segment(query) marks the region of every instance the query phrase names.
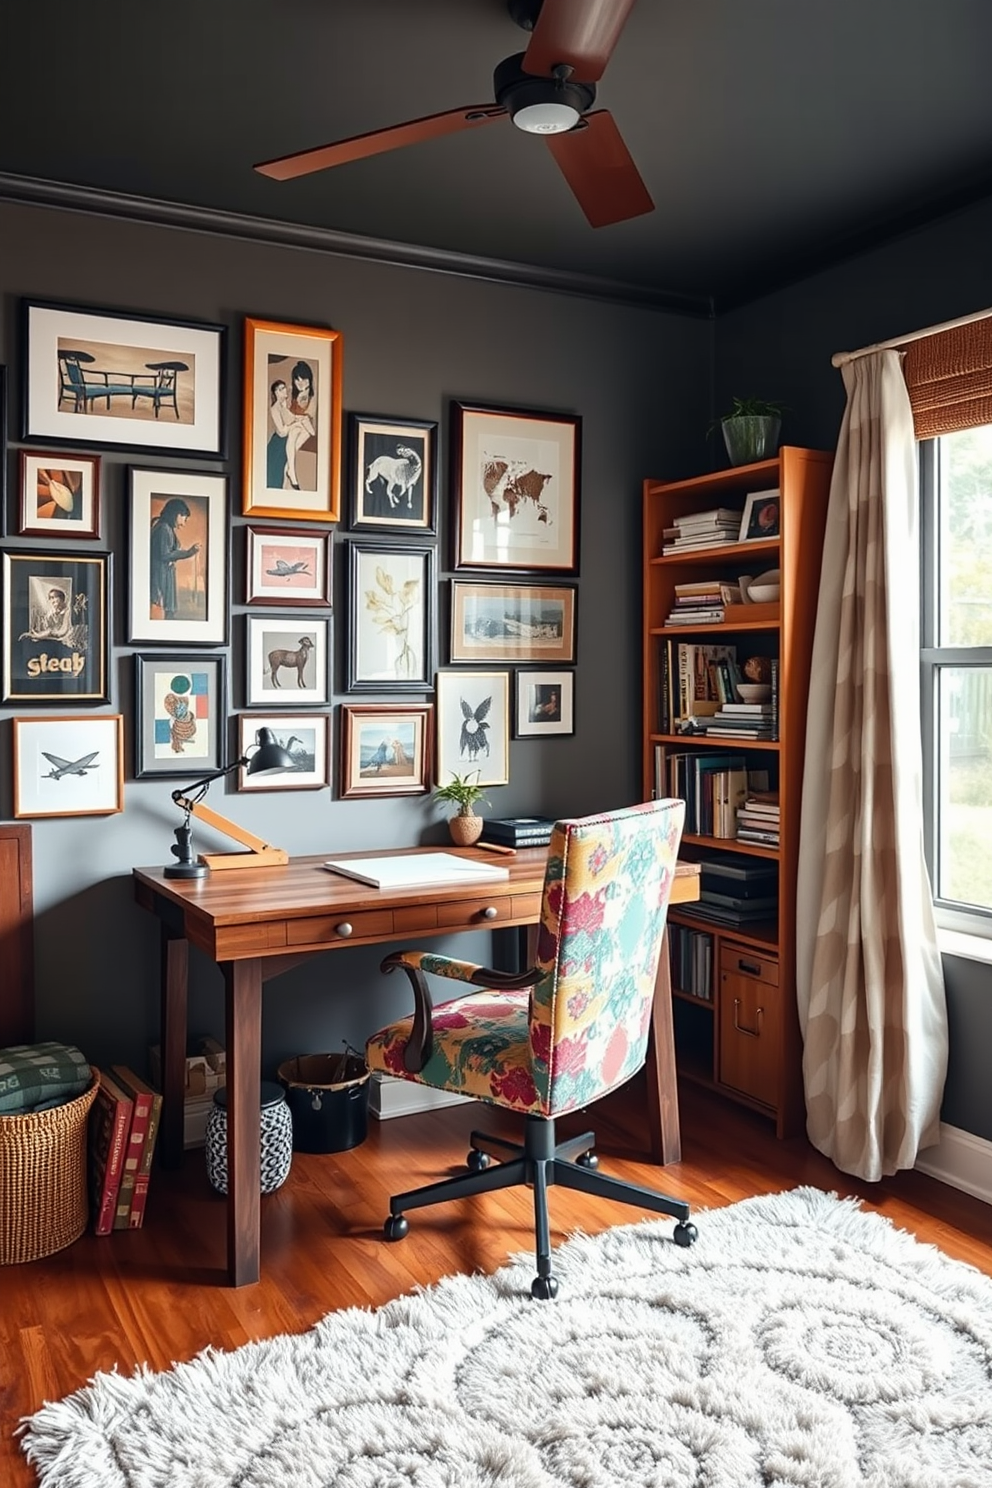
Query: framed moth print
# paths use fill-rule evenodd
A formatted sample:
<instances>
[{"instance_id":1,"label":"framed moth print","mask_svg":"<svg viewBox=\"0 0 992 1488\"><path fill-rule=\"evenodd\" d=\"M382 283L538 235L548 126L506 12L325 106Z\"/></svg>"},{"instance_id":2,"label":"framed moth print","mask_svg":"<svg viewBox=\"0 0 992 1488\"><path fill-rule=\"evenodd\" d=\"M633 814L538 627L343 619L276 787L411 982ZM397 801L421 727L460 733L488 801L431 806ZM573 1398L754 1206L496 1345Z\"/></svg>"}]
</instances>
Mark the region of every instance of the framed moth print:
<instances>
[{"instance_id":1,"label":"framed moth print","mask_svg":"<svg viewBox=\"0 0 992 1488\"><path fill-rule=\"evenodd\" d=\"M326 705L330 699L328 683L330 620L299 616L266 616L246 616L247 675L245 699L247 707L299 707L303 705Z\"/></svg>"},{"instance_id":2,"label":"framed moth print","mask_svg":"<svg viewBox=\"0 0 992 1488\"><path fill-rule=\"evenodd\" d=\"M452 406L451 423L455 548L453 568L481 568L575 575L578 571L580 417L474 406L456 402Z\"/></svg>"},{"instance_id":3,"label":"framed moth print","mask_svg":"<svg viewBox=\"0 0 992 1488\"><path fill-rule=\"evenodd\" d=\"M327 607L331 601L330 533L324 532L309 532L303 529L259 528L249 526L245 528L247 548L246 604L253 605L310 606Z\"/></svg>"},{"instance_id":4,"label":"framed moth print","mask_svg":"<svg viewBox=\"0 0 992 1488\"><path fill-rule=\"evenodd\" d=\"M243 507L244 515L332 522L339 521L342 453L342 337L340 331L246 319L245 328L244 446Z\"/></svg>"},{"instance_id":5,"label":"framed moth print","mask_svg":"<svg viewBox=\"0 0 992 1488\"><path fill-rule=\"evenodd\" d=\"M435 606L435 547L366 543L356 540L349 543L349 635L347 691L393 692L430 691L434 668Z\"/></svg>"},{"instance_id":6,"label":"framed moth print","mask_svg":"<svg viewBox=\"0 0 992 1488\"><path fill-rule=\"evenodd\" d=\"M49 550L44 552L10 551L3 552L3 701L41 704L105 703L110 700L109 665L109 633L111 610L111 554L101 553L83 556Z\"/></svg>"},{"instance_id":7,"label":"framed moth print","mask_svg":"<svg viewBox=\"0 0 992 1488\"><path fill-rule=\"evenodd\" d=\"M349 416L350 448L349 480L350 524L353 529L432 534L436 531L436 505L437 471L435 450L437 423L417 420L391 420L368 414L354 413Z\"/></svg>"},{"instance_id":8,"label":"framed moth print","mask_svg":"<svg viewBox=\"0 0 992 1488\"><path fill-rule=\"evenodd\" d=\"M437 713L437 784L450 783L452 775L479 771L479 784L486 786L506 784L509 778L509 675L505 672L440 671L436 679Z\"/></svg>"},{"instance_id":9,"label":"framed moth print","mask_svg":"<svg viewBox=\"0 0 992 1488\"><path fill-rule=\"evenodd\" d=\"M451 662L474 661L519 662L533 661L571 663L576 660L576 586L547 586L516 583L474 583L451 580Z\"/></svg>"},{"instance_id":10,"label":"framed moth print","mask_svg":"<svg viewBox=\"0 0 992 1488\"><path fill-rule=\"evenodd\" d=\"M277 743L288 752L293 761L292 768L278 773L250 775L243 765L238 772L238 791L265 791L321 788L330 785L330 757L329 715L325 713L275 714L239 714L238 721L239 736L238 753L243 758L257 743L258 731L264 727L270 729Z\"/></svg>"},{"instance_id":11,"label":"framed moth print","mask_svg":"<svg viewBox=\"0 0 992 1488\"><path fill-rule=\"evenodd\" d=\"M347 704L342 706L341 797L376 797L426 793L429 786L432 740L433 704Z\"/></svg>"},{"instance_id":12,"label":"framed moth print","mask_svg":"<svg viewBox=\"0 0 992 1488\"><path fill-rule=\"evenodd\" d=\"M116 814L124 809L123 768L123 715L92 715L13 719L14 817L19 818L63 817Z\"/></svg>"},{"instance_id":13,"label":"framed moth print","mask_svg":"<svg viewBox=\"0 0 992 1488\"><path fill-rule=\"evenodd\" d=\"M197 655L135 655L135 698L134 777L191 777L224 768L227 688L225 653Z\"/></svg>"},{"instance_id":14,"label":"framed moth print","mask_svg":"<svg viewBox=\"0 0 992 1488\"><path fill-rule=\"evenodd\" d=\"M518 670L516 674L516 716L515 737L520 738L574 734L574 674L571 670L555 671L532 671Z\"/></svg>"},{"instance_id":15,"label":"framed moth print","mask_svg":"<svg viewBox=\"0 0 992 1488\"><path fill-rule=\"evenodd\" d=\"M19 505L18 534L26 536L94 539L99 537L99 487L100 457L93 455L38 453L21 449L19 463Z\"/></svg>"},{"instance_id":16,"label":"framed moth print","mask_svg":"<svg viewBox=\"0 0 992 1488\"><path fill-rule=\"evenodd\" d=\"M225 475L133 468L129 470L128 611L127 631L129 643L216 645L225 643L228 632L228 485Z\"/></svg>"},{"instance_id":17,"label":"framed moth print","mask_svg":"<svg viewBox=\"0 0 992 1488\"><path fill-rule=\"evenodd\" d=\"M49 303L24 301L25 387L23 434L25 442L64 442L74 445L123 446L130 450L224 457L222 380L226 330L221 326Z\"/></svg>"}]
</instances>

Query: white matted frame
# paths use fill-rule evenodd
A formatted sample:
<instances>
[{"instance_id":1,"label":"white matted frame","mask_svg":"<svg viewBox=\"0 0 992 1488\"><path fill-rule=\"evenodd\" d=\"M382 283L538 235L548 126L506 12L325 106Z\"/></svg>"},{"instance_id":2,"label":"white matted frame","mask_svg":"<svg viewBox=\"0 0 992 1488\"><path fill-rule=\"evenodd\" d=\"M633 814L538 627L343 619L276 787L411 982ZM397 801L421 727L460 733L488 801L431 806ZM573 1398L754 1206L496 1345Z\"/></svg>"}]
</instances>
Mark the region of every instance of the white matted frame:
<instances>
[{"instance_id":1,"label":"white matted frame","mask_svg":"<svg viewBox=\"0 0 992 1488\"><path fill-rule=\"evenodd\" d=\"M220 474L130 468L128 492L129 542L128 561L128 643L150 644L221 645L228 637L228 576L229 570L228 479Z\"/></svg>"},{"instance_id":2,"label":"white matted frame","mask_svg":"<svg viewBox=\"0 0 992 1488\"><path fill-rule=\"evenodd\" d=\"M246 656L247 668L245 702L248 708L262 707L299 708L302 703L313 706L326 705L329 700L329 659L330 619L301 614L297 616L251 615L246 617Z\"/></svg>"},{"instance_id":3,"label":"white matted frame","mask_svg":"<svg viewBox=\"0 0 992 1488\"><path fill-rule=\"evenodd\" d=\"M99 537L99 508L100 456L46 452L21 449L19 461L19 513L17 529L19 535L53 537L63 539L95 539Z\"/></svg>"},{"instance_id":4,"label":"white matted frame","mask_svg":"<svg viewBox=\"0 0 992 1488\"><path fill-rule=\"evenodd\" d=\"M258 731L264 727L271 730L277 743L288 752L294 761L292 769L277 773L251 776L245 766L240 767L238 778L238 791L312 790L328 786L330 782L330 718L328 713L313 712L296 714L241 713L238 717L238 754L244 758L256 744Z\"/></svg>"},{"instance_id":5,"label":"white matted frame","mask_svg":"<svg viewBox=\"0 0 992 1488\"><path fill-rule=\"evenodd\" d=\"M368 543L356 539L349 543L349 618L347 691L375 691L383 693L421 692L430 690L434 670L436 589L434 547Z\"/></svg>"},{"instance_id":6,"label":"white matted frame","mask_svg":"<svg viewBox=\"0 0 992 1488\"><path fill-rule=\"evenodd\" d=\"M523 738L573 734L575 730L574 719L574 673L569 670L545 671L518 670L516 674L516 714L515 737Z\"/></svg>"},{"instance_id":7,"label":"white matted frame","mask_svg":"<svg viewBox=\"0 0 992 1488\"><path fill-rule=\"evenodd\" d=\"M14 817L19 818L66 817L115 814L124 810L123 767L123 716L118 714L13 719Z\"/></svg>"},{"instance_id":8,"label":"white matted frame","mask_svg":"<svg viewBox=\"0 0 992 1488\"><path fill-rule=\"evenodd\" d=\"M284 528L260 528L246 526L246 604L253 605L328 607L331 602L330 533Z\"/></svg>"},{"instance_id":9,"label":"white matted frame","mask_svg":"<svg viewBox=\"0 0 992 1488\"><path fill-rule=\"evenodd\" d=\"M742 542L776 538L780 537L781 496L778 489L748 494L743 511L738 541Z\"/></svg>"},{"instance_id":10,"label":"white matted frame","mask_svg":"<svg viewBox=\"0 0 992 1488\"><path fill-rule=\"evenodd\" d=\"M509 674L504 672L438 671L436 679L437 715L437 783L441 786L450 782L452 775L479 771L478 784L485 786L506 784L509 779Z\"/></svg>"},{"instance_id":11,"label":"white matted frame","mask_svg":"<svg viewBox=\"0 0 992 1488\"><path fill-rule=\"evenodd\" d=\"M476 582L455 579L451 580L451 617L450 662L576 662L576 618L577 588L573 585L546 585L522 583Z\"/></svg>"}]
</instances>

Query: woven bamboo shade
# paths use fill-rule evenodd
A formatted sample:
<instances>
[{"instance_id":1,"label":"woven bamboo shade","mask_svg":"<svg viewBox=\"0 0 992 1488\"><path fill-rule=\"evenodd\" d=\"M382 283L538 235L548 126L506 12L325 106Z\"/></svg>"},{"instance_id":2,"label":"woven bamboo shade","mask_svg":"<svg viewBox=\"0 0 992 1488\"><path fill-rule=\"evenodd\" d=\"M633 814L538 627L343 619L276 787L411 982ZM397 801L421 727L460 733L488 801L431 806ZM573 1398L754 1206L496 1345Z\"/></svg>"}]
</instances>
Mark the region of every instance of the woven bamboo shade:
<instances>
[{"instance_id":1,"label":"woven bamboo shade","mask_svg":"<svg viewBox=\"0 0 992 1488\"><path fill-rule=\"evenodd\" d=\"M927 439L992 422L992 318L986 318L911 341L905 348L903 368L912 406L916 439Z\"/></svg>"}]
</instances>

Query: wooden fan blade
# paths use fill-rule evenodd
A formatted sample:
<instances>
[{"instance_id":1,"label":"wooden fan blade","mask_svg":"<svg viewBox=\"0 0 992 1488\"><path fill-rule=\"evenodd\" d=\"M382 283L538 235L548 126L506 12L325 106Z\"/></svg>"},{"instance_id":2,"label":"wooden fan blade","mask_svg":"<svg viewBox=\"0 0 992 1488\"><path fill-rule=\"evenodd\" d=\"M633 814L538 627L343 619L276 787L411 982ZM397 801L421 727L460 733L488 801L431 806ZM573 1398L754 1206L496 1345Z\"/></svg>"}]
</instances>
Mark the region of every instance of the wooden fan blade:
<instances>
[{"instance_id":1,"label":"wooden fan blade","mask_svg":"<svg viewBox=\"0 0 992 1488\"><path fill-rule=\"evenodd\" d=\"M574 69L574 81L596 83L603 75L635 0L544 0L522 63L525 73L549 77L557 64L568 64Z\"/></svg>"},{"instance_id":2,"label":"wooden fan blade","mask_svg":"<svg viewBox=\"0 0 992 1488\"><path fill-rule=\"evenodd\" d=\"M654 210L654 204L611 114L604 109L585 116L584 124L564 133L544 136L547 145L591 225L597 227L628 219Z\"/></svg>"},{"instance_id":3,"label":"wooden fan blade","mask_svg":"<svg viewBox=\"0 0 992 1488\"><path fill-rule=\"evenodd\" d=\"M444 112L364 134L288 156L257 164L254 168L262 174L277 180L286 180L413 144L474 128L506 116L506 109L489 103Z\"/></svg>"}]
</instances>

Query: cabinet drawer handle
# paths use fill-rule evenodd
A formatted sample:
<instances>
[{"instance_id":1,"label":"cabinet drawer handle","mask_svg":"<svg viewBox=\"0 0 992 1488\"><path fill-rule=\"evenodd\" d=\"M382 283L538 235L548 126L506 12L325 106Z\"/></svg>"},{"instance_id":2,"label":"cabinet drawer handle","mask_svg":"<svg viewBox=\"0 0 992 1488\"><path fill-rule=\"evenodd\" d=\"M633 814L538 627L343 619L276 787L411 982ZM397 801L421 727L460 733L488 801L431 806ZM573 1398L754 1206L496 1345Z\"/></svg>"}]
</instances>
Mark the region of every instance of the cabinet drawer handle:
<instances>
[{"instance_id":1,"label":"cabinet drawer handle","mask_svg":"<svg viewBox=\"0 0 992 1488\"><path fill-rule=\"evenodd\" d=\"M495 906L490 905L484 908L481 913L483 919L488 920L493 920L497 918L498 910Z\"/></svg>"},{"instance_id":2,"label":"cabinet drawer handle","mask_svg":"<svg viewBox=\"0 0 992 1488\"><path fill-rule=\"evenodd\" d=\"M734 998L734 1024L735 1030L745 1036L758 1038L761 1034L761 1022L763 1014L763 1008L759 1006L756 1010L756 1028L746 1028L739 1022L738 1011L741 1005L740 999Z\"/></svg>"},{"instance_id":3,"label":"cabinet drawer handle","mask_svg":"<svg viewBox=\"0 0 992 1488\"><path fill-rule=\"evenodd\" d=\"M761 966L759 962L751 962L739 957L738 962L738 970L756 976L760 976Z\"/></svg>"},{"instance_id":4,"label":"cabinet drawer handle","mask_svg":"<svg viewBox=\"0 0 992 1488\"><path fill-rule=\"evenodd\" d=\"M340 937L345 938L352 936L354 932L353 925L349 922L345 921L336 926L336 932Z\"/></svg>"}]
</instances>

